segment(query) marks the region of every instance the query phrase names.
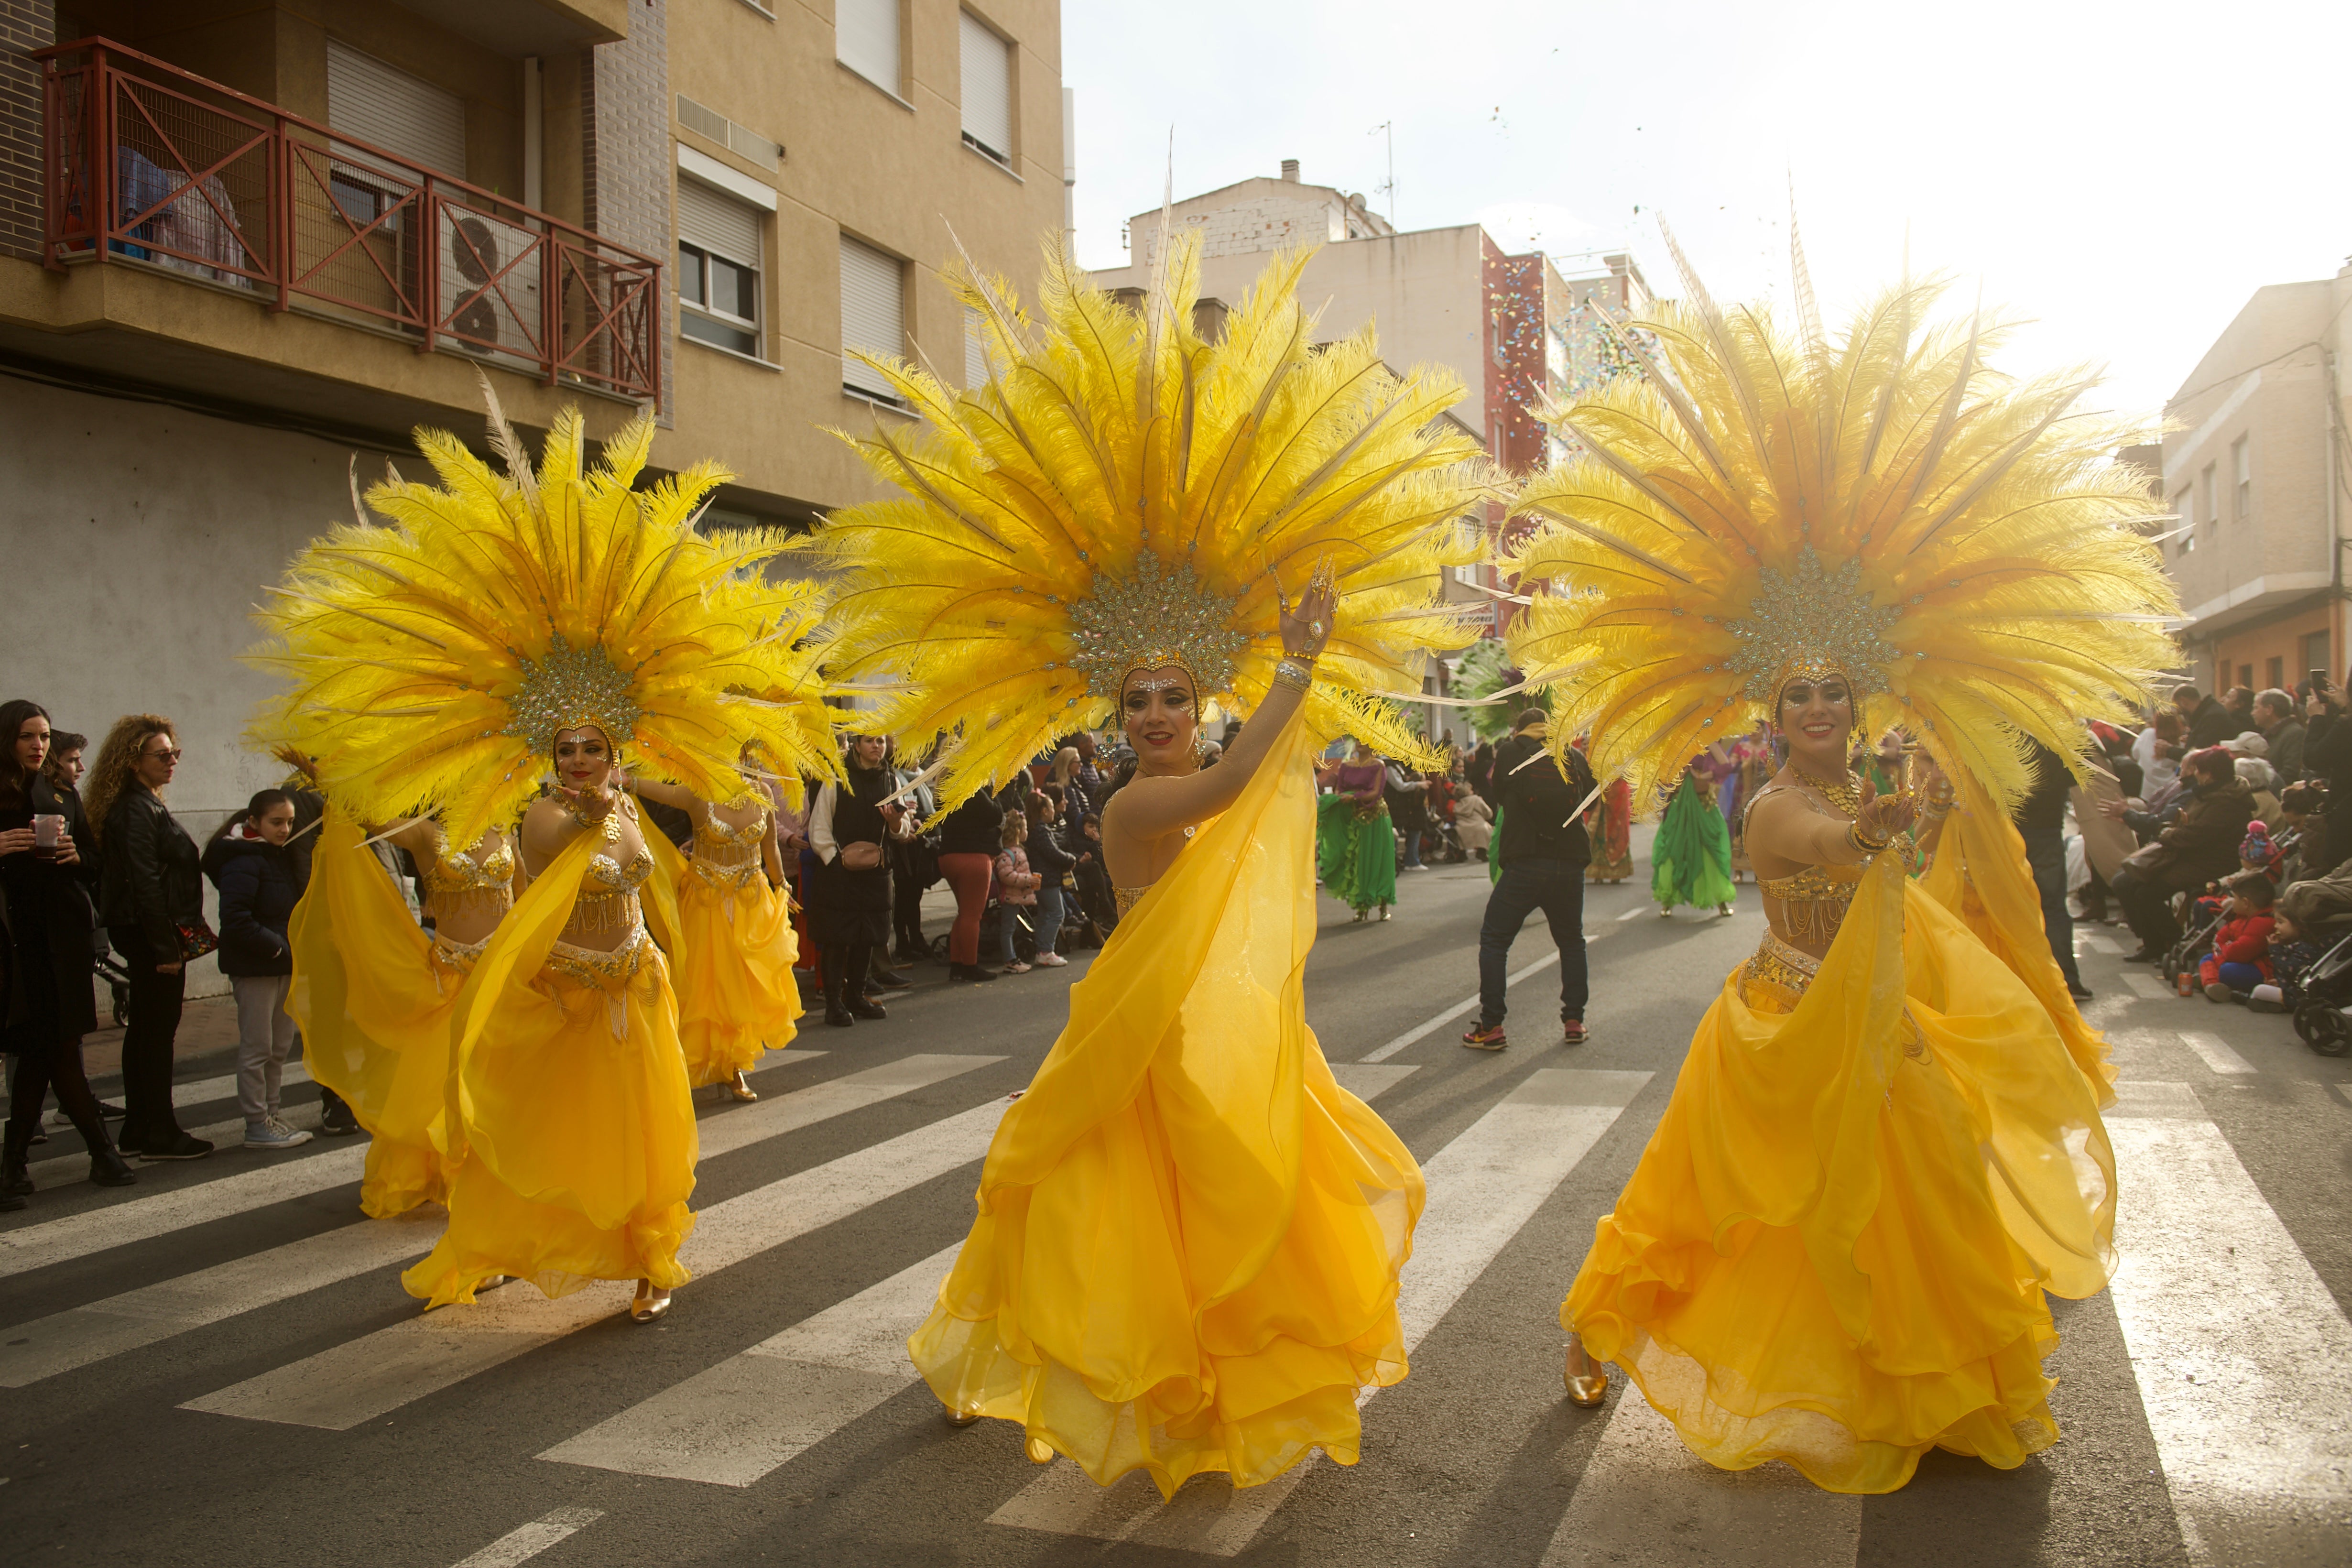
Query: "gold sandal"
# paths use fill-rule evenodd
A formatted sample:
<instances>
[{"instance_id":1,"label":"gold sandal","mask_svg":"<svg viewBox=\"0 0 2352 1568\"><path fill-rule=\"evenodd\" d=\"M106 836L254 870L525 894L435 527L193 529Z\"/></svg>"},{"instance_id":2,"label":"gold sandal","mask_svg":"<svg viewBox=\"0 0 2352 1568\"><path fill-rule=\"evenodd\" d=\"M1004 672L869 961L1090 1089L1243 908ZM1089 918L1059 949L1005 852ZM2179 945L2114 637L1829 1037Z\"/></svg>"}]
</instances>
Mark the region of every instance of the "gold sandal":
<instances>
[{"instance_id":1,"label":"gold sandal","mask_svg":"<svg viewBox=\"0 0 2352 1568\"><path fill-rule=\"evenodd\" d=\"M1563 1373L1564 1386L1572 1404L1585 1409L1598 1408L1603 1402L1610 1384L1604 1364L1594 1362L1583 1348L1580 1338L1572 1335L1569 1342ZM1587 1370L1581 1373L1576 1370L1580 1361Z\"/></svg>"},{"instance_id":2,"label":"gold sandal","mask_svg":"<svg viewBox=\"0 0 2352 1568\"><path fill-rule=\"evenodd\" d=\"M672 1305L673 1294L669 1289L655 1290L648 1279L639 1279L630 1310L631 1321L640 1324L651 1323L661 1318Z\"/></svg>"}]
</instances>

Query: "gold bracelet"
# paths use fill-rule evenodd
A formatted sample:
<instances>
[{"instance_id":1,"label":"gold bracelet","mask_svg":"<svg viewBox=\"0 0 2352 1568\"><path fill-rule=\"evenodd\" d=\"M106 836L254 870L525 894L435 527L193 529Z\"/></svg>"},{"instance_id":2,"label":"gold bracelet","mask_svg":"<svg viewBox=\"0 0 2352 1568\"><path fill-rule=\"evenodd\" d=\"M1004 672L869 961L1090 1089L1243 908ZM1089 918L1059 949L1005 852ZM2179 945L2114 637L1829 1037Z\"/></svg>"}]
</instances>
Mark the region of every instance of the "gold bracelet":
<instances>
[{"instance_id":1,"label":"gold bracelet","mask_svg":"<svg viewBox=\"0 0 2352 1568\"><path fill-rule=\"evenodd\" d=\"M1277 660L1275 667L1273 679L1276 684L1288 685L1304 694L1311 689L1313 676L1312 661L1303 661L1294 657L1286 656Z\"/></svg>"},{"instance_id":2,"label":"gold bracelet","mask_svg":"<svg viewBox=\"0 0 2352 1568\"><path fill-rule=\"evenodd\" d=\"M1865 856L1874 856L1886 848L1892 838L1873 840L1861 834L1860 824L1856 822L1849 826L1847 838L1850 846Z\"/></svg>"}]
</instances>

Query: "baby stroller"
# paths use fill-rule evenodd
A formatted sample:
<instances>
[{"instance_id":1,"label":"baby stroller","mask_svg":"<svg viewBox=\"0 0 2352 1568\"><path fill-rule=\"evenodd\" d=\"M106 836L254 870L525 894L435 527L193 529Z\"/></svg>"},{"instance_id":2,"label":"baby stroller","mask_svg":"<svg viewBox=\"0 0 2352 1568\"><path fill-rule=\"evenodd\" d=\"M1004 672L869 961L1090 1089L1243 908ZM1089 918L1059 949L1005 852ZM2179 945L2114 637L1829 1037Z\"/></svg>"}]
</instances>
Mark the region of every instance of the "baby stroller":
<instances>
[{"instance_id":1,"label":"baby stroller","mask_svg":"<svg viewBox=\"0 0 2352 1568\"><path fill-rule=\"evenodd\" d=\"M119 959L110 952L100 955L94 962L94 973L106 982L110 989L111 1018L115 1026L121 1027L126 1024L130 994L129 973Z\"/></svg>"},{"instance_id":2,"label":"baby stroller","mask_svg":"<svg viewBox=\"0 0 2352 1568\"><path fill-rule=\"evenodd\" d=\"M2352 1005L2352 931L2342 936L2305 970L2299 982L2302 997L2293 1016L2296 1034L2315 1054L2338 1058L2352 1051L2352 1022L2344 1010Z\"/></svg>"},{"instance_id":3,"label":"baby stroller","mask_svg":"<svg viewBox=\"0 0 2352 1568\"><path fill-rule=\"evenodd\" d=\"M2227 917L2227 899L2221 898L2190 899L2183 924L2183 934L2165 953L2158 967L2168 983L2176 983L2183 973L2193 973L2210 951L2215 934Z\"/></svg>"}]
</instances>

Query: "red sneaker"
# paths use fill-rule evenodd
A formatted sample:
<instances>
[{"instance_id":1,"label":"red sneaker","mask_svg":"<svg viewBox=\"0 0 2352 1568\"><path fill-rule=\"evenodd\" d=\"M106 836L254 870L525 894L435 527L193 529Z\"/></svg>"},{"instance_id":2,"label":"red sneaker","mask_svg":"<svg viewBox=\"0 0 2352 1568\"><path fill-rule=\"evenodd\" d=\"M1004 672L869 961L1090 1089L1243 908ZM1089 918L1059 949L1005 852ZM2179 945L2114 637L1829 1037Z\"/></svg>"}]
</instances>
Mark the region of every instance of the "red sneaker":
<instances>
[{"instance_id":1,"label":"red sneaker","mask_svg":"<svg viewBox=\"0 0 2352 1568\"><path fill-rule=\"evenodd\" d=\"M1504 1026L1500 1024L1490 1026L1482 1023L1474 1026L1462 1037L1462 1042L1467 1047L1497 1052L1507 1047L1507 1036Z\"/></svg>"},{"instance_id":2,"label":"red sneaker","mask_svg":"<svg viewBox=\"0 0 2352 1568\"><path fill-rule=\"evenodd\" d=\"M1563 1045L1572 1046L1585 1043L1591 1037L1580 1019L1563 1019Z\"/></svg>"}]
</instances>

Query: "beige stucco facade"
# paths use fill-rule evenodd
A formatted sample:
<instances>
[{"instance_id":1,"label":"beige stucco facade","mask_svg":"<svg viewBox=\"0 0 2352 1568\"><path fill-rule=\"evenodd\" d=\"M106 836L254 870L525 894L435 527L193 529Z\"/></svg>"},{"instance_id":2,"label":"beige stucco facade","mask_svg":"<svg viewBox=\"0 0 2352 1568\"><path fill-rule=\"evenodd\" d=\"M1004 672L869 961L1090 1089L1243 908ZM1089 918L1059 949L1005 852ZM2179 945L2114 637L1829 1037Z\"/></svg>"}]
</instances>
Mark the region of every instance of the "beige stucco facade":
<instances>
[{"instance_id":1,"label":"beige stucco facade","mask_svg":"<svg viewBox=\"0 0 2352 1568\"><path fill-rule=\"evenodd\" d=\"M2166 409L2173 428L2161 442L2161 491L2167 507L2179 514L2163 548L2189 620L2182 635L2193 679L2213 688L2292 686L2316 667L2343 681L2348 647L2340 559L2344 529L2341 436L2347 409L2337 368L2347 346L2346 307L2352 302L2352 266L2333 279L2270 286L2259 290L2189 374Z\"/></svg>"}]
</instances>

